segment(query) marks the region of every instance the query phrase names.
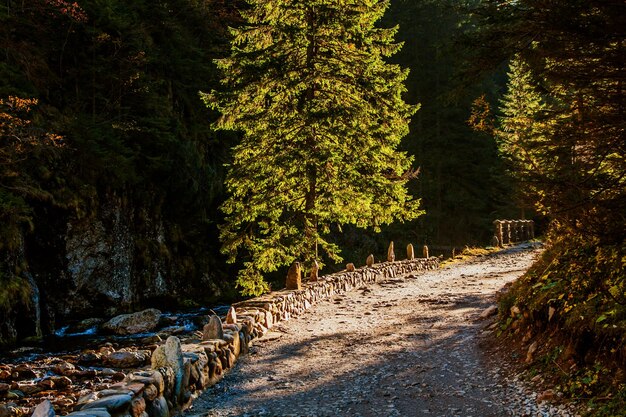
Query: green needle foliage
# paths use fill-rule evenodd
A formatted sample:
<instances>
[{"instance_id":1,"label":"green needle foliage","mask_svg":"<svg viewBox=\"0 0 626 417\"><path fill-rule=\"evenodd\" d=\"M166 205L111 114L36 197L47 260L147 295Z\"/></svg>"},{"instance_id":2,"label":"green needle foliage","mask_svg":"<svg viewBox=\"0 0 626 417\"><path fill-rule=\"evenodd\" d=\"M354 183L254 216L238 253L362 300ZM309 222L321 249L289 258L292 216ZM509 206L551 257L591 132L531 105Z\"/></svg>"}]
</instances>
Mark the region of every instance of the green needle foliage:
<instances>
[{"instance_id":1,"label":"green needle foliage","mask_svg":"<svg viewBox=\"0 0 626 417\"><path fill-rule=\"evenodd\" d=\"M501 154L510 165L510 173L521 185L520 190L526 203L530 206L534 205L539 211L545 213L546 209L542 203L544 193L538 187L541 178L549 176L547 172L552 165L552 156L545 151L550 147L549 135L554 123L548 116L549 112L544 98L537 87L530 68L518 55L510 64L508 90L501 101L501 113L500 121L501 129L495 131Z\"/></svg>"},{"instance_id":2,"label":"green needle foliage","mask_svg":"<svg viewBox=\"0 0 626 417\"><path fill-rule=\"evenodd\" d=\"M402 137L408 133L409 118L418 108L402 100L408 71L384 61L402 47L393 41L397 28L383 29L374 27L389 5L388 1L363 0L251 0L243 14L246 24L232 31L232 56L216 61L223 74L224 91L202 94L206 104L222 113L215 128L243 132L242 142L233 149L234 157L226 183L230 196L221 207L227 218L221 230L222 249L232 263L243 254L244 266L237 280L245 295L259 294L269 289L261 274L298 260L308 265L322 255L334 262L341 261L339 248L327 239L331 231L346 224L378 229L382 224L419 217L419 200L413 200L406 190L406 182L416 174L411 169L412 157L396 150Z\"/></svg>"}]
</instances>

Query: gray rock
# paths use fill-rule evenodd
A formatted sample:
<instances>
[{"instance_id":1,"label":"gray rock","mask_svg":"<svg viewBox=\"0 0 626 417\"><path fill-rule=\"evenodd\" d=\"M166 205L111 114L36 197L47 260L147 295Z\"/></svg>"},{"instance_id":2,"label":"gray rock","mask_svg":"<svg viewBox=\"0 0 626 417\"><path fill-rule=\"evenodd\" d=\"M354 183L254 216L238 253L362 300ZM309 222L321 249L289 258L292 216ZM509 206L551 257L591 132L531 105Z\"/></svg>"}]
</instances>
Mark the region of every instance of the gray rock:
<instances>
[{"instance_id":1,"label":"gray rock","mask_svg":"<svg viewBox=\"0 0 626 417\"><path fill-rule=\"evenodd\" d=\"M137 352L117 351L119 352L114 352L106 356L104 359L105 364L112 367L119 368L128 368L139 367L143 366L146 362L148 358L147 354L143 352Z\"/></svg>"},{"instance_id":2,"label":"gray rock","mask_svg":"<svg viewBox=\"0 0 626 417\"><path fill-rule=\"evenodd\" d=\"M34 410L32 417L55 417L55 412L52 404L49 400L45 400L39 404Z\"/></svg>"},{"instance_id":3,"label":"gray rock","mask_svg":"<svg viewBox=\"0 0 626 417\"><path fill-rule=\"evenodd\" d=\"M220 318L214 315L209 318L208 324L204 326L202 340L223 339L223 326Z\"/></svg>"},{"instance_id":4,"label":"gray rock","mask_svg":"<svg viewBox=\"0 0 626 417\"><path fill-rule=\"evenodd\" d=\"M115 413L123 411L129 406L132 400L132 395L126 395L123 394L119 395L114 395L105 397L88 403L83 405L80 409L81 411L96 408L104 408L110 413Z\"/></svg>"},{"instance_id":5,"label":"gray rock","mask_svg":"<svg viewBox=\"0 0 626 417\"><path fill-rule=\"evenodd\" d=\"M159 396L154 400L147 403L146 407L146 411L150 417L170 417L170 413L169 408L167 402L163 396Z\"/></svg>"},{"instance_id":6,"label":"gray rock","mask_svg":"<svg viewBox=\"0 0 626 417\"><path fill-rule=\"evenodd\" d=\"M111 417L111 415L107 410L106 408L91 408L86 410L76 411L74 412L69 414L70 416L75 417Z\"/></svg>"},{"instance_id":7,"label":"gray rock","mask_svg":"<svg viewBox=\"0 0 626 417\"><path fill-rule=\"evenodd\" d=\"M158 325L161 313L158 309L148 309L136 313L119 315L113 318L104 324L102 328L113 333L122 335L142 333L152 330Z\"/></svg>"}]
</instances>

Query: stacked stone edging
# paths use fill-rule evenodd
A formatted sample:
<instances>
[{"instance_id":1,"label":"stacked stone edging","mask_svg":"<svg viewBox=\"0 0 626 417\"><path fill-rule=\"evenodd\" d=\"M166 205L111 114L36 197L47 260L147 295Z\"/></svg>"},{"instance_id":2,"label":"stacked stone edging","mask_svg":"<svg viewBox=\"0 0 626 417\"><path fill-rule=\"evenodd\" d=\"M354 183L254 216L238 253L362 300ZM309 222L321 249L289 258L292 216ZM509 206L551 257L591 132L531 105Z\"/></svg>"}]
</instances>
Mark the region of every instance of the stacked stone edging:
<instances>
[{"instance_id":1,"label":"stacked stone edging","mask_svg":"<svg viewBox=\"0 0 626 417\"><path fill-rule=\"evenodd\" d=\"M150 368L129 373L124 380L103 390L85 395L79 399L71 416L76 417L169 417L189 407L194 399L204 390L220 381L225 371L233 367L238 357L247 352L252 341L262 336L277 322L299 315L318 302L353 289L404 274L422 272L438 268L439 259L433 257L376 264L371 267L364 267L351 272L344 271L322 277L316 281L304 284L302 289L292 291L286 290L278 291L234 305L237 322L224 324L222 338L182 344L176 336L170 336L165 343L154 350ZM33 417L54 417L51 405L47 399L34 410Z\"/></svg>"}]
</instances>

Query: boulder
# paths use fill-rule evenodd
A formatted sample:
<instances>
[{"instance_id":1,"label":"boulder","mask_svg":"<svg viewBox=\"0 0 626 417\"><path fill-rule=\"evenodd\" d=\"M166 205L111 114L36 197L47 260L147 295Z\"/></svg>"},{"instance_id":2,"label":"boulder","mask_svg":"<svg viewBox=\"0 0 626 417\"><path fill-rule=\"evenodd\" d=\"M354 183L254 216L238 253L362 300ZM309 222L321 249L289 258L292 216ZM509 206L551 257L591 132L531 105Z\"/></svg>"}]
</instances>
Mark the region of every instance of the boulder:
<instances>
[{"instance_id":1,"label":"boulder","mask_svg":"<svg viewBox=\"0 0 626 417\"><path fill-rule=\"evenodd\" d=\"M423 248L423 258L429 259L429 249L427 245L424 245ZM454 250L453 248L452 256L454 259Z\"/></svg>"},{"instance_id":2,"label":"boulder","mask_svg":"<svg viewBox=\"0 0 626 417\"><path fill-rule=\"evenodd\" d=\"M214 315L209 318L209 322L204 326L203 331L202 340L206 340L223 339L223 326L221 320L218 316Z\"/></svg>"},{"instance_id":3,"label":"boulder","mask_svg":"<svg viewBox=\"0 0 626 417\"><path fill-rule=\"evenodd\" d=\"M49 400L45 400L39 404L34 410L32 417L55 417L55 412L52 404Z\"/></svg>"},{"instance_id":4,"label":"boulder","mask_svg":"<svg viewBox=\"0 0 626 417\"><path fill-rule=\"evenodd\" d=\"M103 324L102 328L110 332L121 335L134 334L147 332L153 330L158 324L162 313L156 309L148 309L136 313L119 315L115 317Z\"/></svg>"},{"instance_id":5,"label":"boulder","mask_svg":"<svg viewBox=\"0 0 626 417\"><path fill-rule=\"evenodd\" d=\"M346 270L349 272L354 272L356 268L355 267L354 263L348 263L346 266Z\"/></svg>"},{"instance_id":6,"label":"boulder","mask_svg":"<svg viewBox=\"0 0 626 417\"><path fill-rule=\"evenodd\" d=\"M374 264L374 258L373 254L371 254L367 257L366 262L367 267L372 267Z\"/></svg>"}]
</instances>

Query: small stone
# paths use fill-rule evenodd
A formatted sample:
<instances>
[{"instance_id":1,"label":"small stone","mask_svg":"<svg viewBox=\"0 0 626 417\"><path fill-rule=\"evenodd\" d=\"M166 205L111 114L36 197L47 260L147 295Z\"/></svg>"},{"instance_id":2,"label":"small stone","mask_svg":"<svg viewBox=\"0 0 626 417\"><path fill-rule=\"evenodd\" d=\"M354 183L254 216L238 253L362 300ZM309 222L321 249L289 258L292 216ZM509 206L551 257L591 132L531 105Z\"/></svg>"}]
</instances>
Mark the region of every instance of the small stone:
<instances>
[{"instance_id":1,"label":"small stone","mask_svg":"<svg viewBox=\"0 0 626 417\"><path fill-rule=\"evenodd\" d=\"M554 399L555 397L554 391L553 391L549 389L539 394L536 401L539 403L545 401L550 401Z\"/></svg>"},{"instance_id":2,"label":"small stone","mask_svg":"<svg viewBox=\"0 0 626 417\"><path fill-rule=\"evenodd\" d=\"M79 409L81 405L94 401L98 399L98 395L96 393L92 392L91 392L79 398L76 404Z\"/></svg>"},{"instance_id":3,"label":"small stone","mask_svg":"<svg viewBox=\"0 0 626 417\"><path fill-rule=\"evenodd\" d=\"M139 397L132 400L131 405L131 415L134 417L141 417L144 412L146 408L146 403L143 397Z\"/></svg>"},{"instance_id":4,"label":"small stone","mask_svg":"<svg viewBox=\"0 0 626 417\"><path fill-rule=\"evenodd\" d=\"M83 405L80 409L81 411L86 410L93 408L105 408L111 413L119 412L130 405L132 399L132 395L125 395L122 394L118 395L114 395L105 397L88 403Z\"/></svg>"},{"instance_id":5,"label":"small stone","mask_svg":"<svg viewBox=\"0 0 626 417\"><path fill-rule=\"evenodd\" d=\"M374 258L373 254L371 254L367 257L366 262L367 267L372 267L374 264Z\"/></svg>"},{"instance_id":6,"label":"small stone","mask_svg":"<svg viewBox=\"0 0 626 417\"><path fill-rule=\"evenodd\" d=\"M294 262L289 269L287 274L286 285L286 289L291 290L299 290L302 288L301 281L301 268L299 262Z\"/></svg>"},{"instance_id":7,"label":"small stone","mask_svg":"<svg viewBox=\"0 0 626 417\"><path fill-rule=\"evenodd\" d=\"M352 263L348 263L346 266L346 270L349 272L354 272L355 270L355 265Z\"/></svg>"},{"instance_id":8,"label":"small stone","mask_svg":"<svg viewBox=\"0 0 626 417\"><path fill-rule=\"evenodd\" d=\"M538 343L539 342L535 341L529 346L527 353L526 362L528 363L532 362L534 354L537 351L538 347Z\"/></svg>"},{"instance_id":9,"label":"small stone","mask_svg":"<svg viewBox=\"0 0 626 417\"><path fill-rule=\"evenodd\" d=\"M410 242L407 246L407 260L411 260L415 259L414 248L412 244Z\"/></svg>"},{"instance_id":10,"label":"small stone","mask_svg":"<svg viewBox=\"0 0 626 417\"><path fill-rule=\"evenodd\" d=\"M482 312L479 317L481 319L485 319L494 315L497 314L498 310L498 306L496 305L491 305Z\"/></svg>"},{"instance_id":11,"label":"small stone","mask_svg":"<svg viewBox=\"0 0 626 417\"><path fill-rule=\"evenodd\" d=\"M55 389L63 389L68 387L72 385L72 380L69 378L65 376L51 376L49 379L51 380L53 384Z\"/></svg>"},{"instance_id":12,"label":"small stone","mask_svg":"<svg viewBox=\"0 0 626 417\"><path fill-rule=\"evenodd\" d=\"M223 339L224 332L223 331L223 326L221 320L217 315L214 315L209 318L209 322L204 326L203 331L202 340Z\"/></svg>"},{"instance_id":13,"label":"small stone","mask_svg":"<svg viewBox=\"0 0 626 417\"><path fill-rule=\"evenodd\" d=\"M159 394L156 386L152 384L149 384L145 386L143 394L145 400L149 401L153 401L158 395Z\"/></svg>"},{"instance_id":14,"label":"small stone","mask_svg":"<svg viewBox=\"0 0 626 417\"><path fill-rule=\"evenodd\" d=\"M69 416L76 417L111 417L111 415L107 410L106 408L92 408L85 410L81 411L77 411L69 414Z\"/></svg>"},{"instance_id":15,"label":"small stone","mask_svg":"<svg viewBox=\"0 0 626 417\"><path fill-rule=\"evenodd\" d=\"M53 417L55 416L55 412L52 404L49 400L45 400L39 404L35 409L31 417Z\"/></svg>"},{"instance_id":16,"label":"small stone","mask_svg":"<svg viewBox=\"0 0 626 417\"><path fill-rule=\"evenodd\" d=\"M52 369L56 374L61 375L67 376L72 374L75 369L76 369L74 365L68 362L64 361L63 362L56 364Z\"/></svg>"},{"instance_id":17,"label":"small stone","mask_svg":"<svg viewBox=\"0 0 626 417\"><path fill-rule=\"evenodd\" d=\"M423 258L429 259L429 249L427 245L424 245L423 248ZM454 250L453 248L453 253L452 257L454 257Z\"/></svg>"},{"instance_id":18,"label":"small stone","mask_svg":"<svg viewBox=\"0 0 626 417\"><path fill-rule=\"evenodd\" d=\"M6 393L6 397L4 398L11 400L18 400L25 397L25 395L22 391L18 390L10 390Z\"/></svg>"},{"instance_id":19,"label":"small stone","mask_svg":"<svg viewBox=\"0 0 626 417\"><path fill-rule=\"evenodd\" d=\"M128 368L139 367L143 366L146 362L148 358L147 354L143 352L137 352L117 351L119 352L114 352L108 355L104 358L104 363L109 366L116 368Z\"/></svg>"},{"instance_id":20,"label":"small stone","mask_svg":"<svg viewBox=\"0 0 626 417\"><path fill-rule=\"evenodd\" d=\"M395 260L394 243L395 242L391 241L389 247L388 246L387 261L390 262L394 262Z\"/></svg>"},{"instance_id":21,"label":"small stone","mask_svg":"<svg viewBox=\"0 0 626 417\"><path fill-rule=\"evenodd\" d=\"M150 417L170 417L170 413L169 408L167 402L163 396L161 396L147 404L146 411Z\"/></svg>"},{"instance_id":22,"label":"small stone","mask_svg":"<svg viewBox=\"0 0 626 417\"><path fill-rule=\"evenodd\" d=\"M81 364L86 365L90 365L95 364L101 361L101 356L100 354L95 352L96 351L87 351L82 353L81 353L78 358L78 363Z\"/></svg>"},{"instance_id":23,"label":"small stone","mask_svg":"<svg viewBox=\"0 0 626 417\"><path fill-rule=\"evenodd\" d=\"M229 310L226 317L226 323L229 324L236 324L237 322L237 317L235 308L231 306L229 309Z\"/></svg>"}]
</instances>

